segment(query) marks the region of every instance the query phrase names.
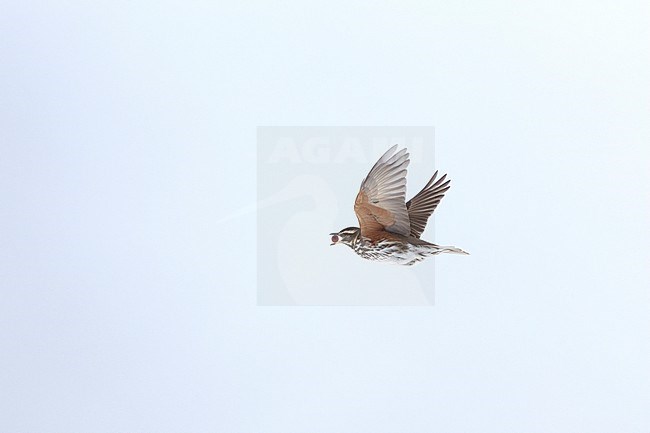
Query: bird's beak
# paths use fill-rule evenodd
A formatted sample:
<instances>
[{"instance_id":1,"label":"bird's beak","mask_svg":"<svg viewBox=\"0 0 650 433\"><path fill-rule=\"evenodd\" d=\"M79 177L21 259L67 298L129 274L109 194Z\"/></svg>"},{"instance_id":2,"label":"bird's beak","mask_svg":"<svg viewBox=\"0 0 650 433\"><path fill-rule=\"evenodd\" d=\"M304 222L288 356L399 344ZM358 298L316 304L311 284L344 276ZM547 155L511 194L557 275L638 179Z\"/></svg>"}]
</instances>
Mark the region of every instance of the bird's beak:
<instances>
[{"instance_id":1,"label":"bird's beak","mask_svg":"<svg viewBox=\"0 0 650 433\"><path fill-rule=\"evenodd\" d=\"M338 235L338 233L330 233L330 235L329 233L330 237L336 235ZM331 246L335 245L335 242L333 242L329 245Z\"/></svg>"}]
</instances>

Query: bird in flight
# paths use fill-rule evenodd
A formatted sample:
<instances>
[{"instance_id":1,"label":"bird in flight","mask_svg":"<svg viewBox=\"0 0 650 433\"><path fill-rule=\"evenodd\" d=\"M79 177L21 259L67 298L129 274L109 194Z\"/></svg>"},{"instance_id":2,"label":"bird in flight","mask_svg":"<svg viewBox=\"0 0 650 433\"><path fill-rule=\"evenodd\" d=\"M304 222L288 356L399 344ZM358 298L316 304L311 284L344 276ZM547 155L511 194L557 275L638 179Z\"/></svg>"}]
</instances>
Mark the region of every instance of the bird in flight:
<instances>
[{"instance_id":1,"label":"bird in flight","mask_svg":"<svg viewBox=\"0 0 650 433\"><path fill-rule=\"evenodd\" d=\"M360 190L356 198L354 208L360 227L347 227L336 233L331 233L331 245L341 244L349 246L361 257L369 260L386 262L410 266L430 256L445 253L469 254L461 249L453 246L441 246L424 241L420 237L425 228L427 221L449 188L450 180L445 181L446 174L437 180L437 170L423 189L410 200L405 202L407 167L410 161L406 148L396 152L397 144L388 150L376 163L361 184Z\"/></svg>"}]
</instances>

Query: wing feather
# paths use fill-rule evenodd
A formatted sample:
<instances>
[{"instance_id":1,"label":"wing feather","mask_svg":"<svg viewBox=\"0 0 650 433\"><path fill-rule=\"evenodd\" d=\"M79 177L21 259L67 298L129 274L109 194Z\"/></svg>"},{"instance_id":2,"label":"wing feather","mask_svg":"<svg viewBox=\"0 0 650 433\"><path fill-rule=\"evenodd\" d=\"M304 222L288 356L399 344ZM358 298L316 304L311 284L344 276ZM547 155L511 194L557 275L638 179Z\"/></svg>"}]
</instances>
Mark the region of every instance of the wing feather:
<instances>
[{"instance_id":1,"label":"wing feather","mask_svg":"<svg viewBox=\"0 0 650 433\"><path fill-rule=\"evenodd\" d=\"M354 207L360 226L362 234L367 235L373 232L384 230L403 235L408 236L411 230L408 211L405 203L406 181L407 168L409 164L409 155L405 149L395 152L397 144L388 150L374 165L367 176L363 181L359 192L356 198Z\"/></svg>"},{"instance_id":2,"label":"wing feather","mask_svg":"<svg viewBox=\"0 0 650 433\"><path fill-rule=\"evenodd\" d=\"M447 176L446 174L436 181L438 171L436 171L431 179L419 193L406 203L411 227L410 235L419 238L424 230L428 220L444 196L446 192L450 187L450 180L445 181Z\"/></svg>"}]
</instances>

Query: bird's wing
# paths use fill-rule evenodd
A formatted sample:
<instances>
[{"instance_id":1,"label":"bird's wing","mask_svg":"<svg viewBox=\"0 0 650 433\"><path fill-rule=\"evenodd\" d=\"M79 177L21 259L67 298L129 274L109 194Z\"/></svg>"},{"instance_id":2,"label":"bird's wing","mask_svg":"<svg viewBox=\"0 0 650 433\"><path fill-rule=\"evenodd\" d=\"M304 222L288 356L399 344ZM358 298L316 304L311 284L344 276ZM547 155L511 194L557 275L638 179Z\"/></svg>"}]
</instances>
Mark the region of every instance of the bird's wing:
<instances>
[{"instance_id":1,"label":"bird's wing","mask_svg":"<svg viewBox=\"0 0 650 433\"><path fill-rule=\"evenodd\" d=\"M446 174L436 181L438 171L436 171L431 179L419 193L406 203L406 207L408 211L410 222L410 235L419 238L425 228L428 219L431 215L444 196L445 192L450 188L450 180L445 181L447 175Z\"/></svg>"},{"instance_id":2,"label":"bird's wing","mask_svg":"<svg viewBox=\"0 0 650 433\"><path fill-rule=\"evenodd\" d=\"M360 224L361 233L365 235L374 232L384 230L407 236L411 232L408 212L405 203L406 181L407 166L409 165L409 155L404 148L395 154L396 144L384 154L372 168L367 176L363 181L355 202L354 209Z\"/></svg>"}]
</instances>

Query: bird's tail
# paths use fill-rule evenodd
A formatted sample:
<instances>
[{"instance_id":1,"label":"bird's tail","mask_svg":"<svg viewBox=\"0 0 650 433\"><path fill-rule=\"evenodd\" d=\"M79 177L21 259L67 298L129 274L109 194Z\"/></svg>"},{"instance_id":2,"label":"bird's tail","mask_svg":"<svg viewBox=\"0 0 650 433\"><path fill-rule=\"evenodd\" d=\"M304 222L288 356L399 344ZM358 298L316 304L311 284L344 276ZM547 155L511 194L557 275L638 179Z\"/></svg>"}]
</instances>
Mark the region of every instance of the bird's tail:
<instances>
[{"instance_id":1,"label":"bird's tail","mask_svg":"<svg viewBox=\"0 0 650 433\"><path fill-rule=\"evenodd\" d=\"M438 246L439 250L439 253L450 253L455 254L470 255L467 252L459 248L452 246Z\"/></svg>"}]
</instances>

